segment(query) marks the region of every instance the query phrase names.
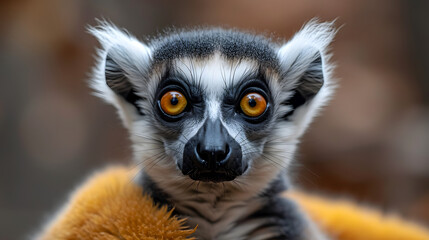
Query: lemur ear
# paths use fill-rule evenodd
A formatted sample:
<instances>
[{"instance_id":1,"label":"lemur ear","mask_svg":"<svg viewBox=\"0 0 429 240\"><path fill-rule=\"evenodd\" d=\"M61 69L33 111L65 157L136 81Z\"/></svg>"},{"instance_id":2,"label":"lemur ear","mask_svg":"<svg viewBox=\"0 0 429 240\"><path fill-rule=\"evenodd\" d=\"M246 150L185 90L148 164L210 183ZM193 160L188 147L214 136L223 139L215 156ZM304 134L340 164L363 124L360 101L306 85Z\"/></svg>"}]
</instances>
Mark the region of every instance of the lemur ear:
<instances>
[{"instance_id":1,"label":"lemur ear","mask_svg":"<svg viewBox=\"0 0 429 240\"><path fill-rule=\"evenodd\" d=\"M132 36L113 25L102 21L99 26L89 28L89 32L99 40L101 47L98 52L97 63L94 68L91 86L96 92L96 94L108 102L116 106L122 119L127 127L139 115L143 115L144 111L139 107L139 102L145 98L142 94L142 90L147 89L147 82L148 72L151 61L151 52L150 48Z\"/></svg>"},{"instance_id":2,"label":"lemur ear","mask_svg":"<svg viewBox=\"0 0 429 240\"><path fill-rule=\"evenodd\" d=\"M317 112L319 108L327 102L332 92L331 72L333 67L328 62L330 57L327 53L327 49L333 38L336 32L333 26L334 22L322 23L318 23L317 20L313 20L308 23L288 42L278 50L278 55L282 72L281 83L284 98L281 105L285 110L282 116L285 120L294 122L299 128L299 134L301 134Z\"/></svg>"}]
</instances>

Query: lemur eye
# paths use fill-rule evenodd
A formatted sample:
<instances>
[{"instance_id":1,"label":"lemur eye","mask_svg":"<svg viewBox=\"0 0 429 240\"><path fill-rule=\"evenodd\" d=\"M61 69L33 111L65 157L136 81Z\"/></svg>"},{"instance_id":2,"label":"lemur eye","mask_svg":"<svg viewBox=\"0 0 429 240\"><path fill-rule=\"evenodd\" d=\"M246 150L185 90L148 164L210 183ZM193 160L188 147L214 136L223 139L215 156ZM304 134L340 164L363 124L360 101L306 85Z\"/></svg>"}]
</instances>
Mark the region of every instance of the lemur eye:
<instances>
[{"instance_id":1,"label":"lemur eye","mask_svg":"<svg viewBox=\"0 0 429 240\"><path fill-rule=\"evenodd\" d=\"M240 106L244 114L250 117L257 117L264 113L267 107L267 103L264 97L261 95L257 93L248 93L242 98L240 102Z\"/></svg>"},{"instance_id":2,"label":"lemur eye","mask_svg":"<svg viewBox=\"0 0 429 240\"><path fill-rule=\"evenodd\" d=\"M187 101L184 95L181 93L177 91L169 91L163 95L160 101L160 105L162 109L166 114L170 115L175 116L183 112L187 105Z\"/></svg>"}]
</instances>

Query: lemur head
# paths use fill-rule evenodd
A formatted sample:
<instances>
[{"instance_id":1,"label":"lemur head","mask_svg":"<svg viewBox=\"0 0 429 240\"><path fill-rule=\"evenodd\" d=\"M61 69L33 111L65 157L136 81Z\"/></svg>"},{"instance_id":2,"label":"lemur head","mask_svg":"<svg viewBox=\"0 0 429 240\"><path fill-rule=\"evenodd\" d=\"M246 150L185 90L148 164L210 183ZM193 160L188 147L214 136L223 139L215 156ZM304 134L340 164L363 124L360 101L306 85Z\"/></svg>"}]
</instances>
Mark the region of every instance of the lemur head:
<instances>
[{"instance_id":1,"label":"lemur head","mask_svg":"<svg viewBox=\"0 0 429 240\"><path fill-rule=\"evenodd\" d=\"M318 110L327 100L331 94L330 72L331 68L328 64L327 48L335 32L331 23L318 23L312 20L288 42L282 45L275 43L264 37L238 31L217 28L175 32L144 43L112 25L103 22L99 27L89 29L97 37L101 45L93 77L92 86L102 98L116 106L133 142L135 158L151 178L161 185L187 184L196 180L206 184L230 184L232 180L255 186L264 186L289 165L293 156L298 140Z\"/></svg>"}]
</instances>

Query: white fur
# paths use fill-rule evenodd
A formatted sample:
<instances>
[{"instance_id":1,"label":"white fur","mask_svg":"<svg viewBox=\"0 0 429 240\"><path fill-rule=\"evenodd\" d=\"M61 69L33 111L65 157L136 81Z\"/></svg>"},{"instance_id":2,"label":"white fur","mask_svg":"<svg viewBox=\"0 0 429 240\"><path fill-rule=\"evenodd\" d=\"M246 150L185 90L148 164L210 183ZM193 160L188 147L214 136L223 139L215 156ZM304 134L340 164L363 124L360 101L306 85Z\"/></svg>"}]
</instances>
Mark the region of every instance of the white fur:
<instances>
[{"instance_id":1,"label":"white fur","mask_svg":"<svg viewBox=\"0 0 429 240\"><path fill-rule=\"evenodd\" d=\"M105 70L106 58L108 53L123 69L129 78L130 79L145 79L151 56L151 49L131 35L125 32L120 30L115 26L106 22L100 22L99 27L91 27L88 29L90 33L96 37L100 43L101 47L97 52L97 62L94 68L90 85L95 91L95 95L100 97L109 103L113 104L118 110L118 112L124 124L127 128L131 127L133 122L137 120L137 113L135 108L126 102L112 91L106 83L105 74ZM143 81L136 81L131 83L141 90L146 88Z\"/></svg>"},{"instance_id":2,"label":"white fur","mask_svg":"<svg viewBox=\"0 0 429 240\"><path fill-rule=\"evenodd\" d=\"M334 66L329 63L330 57L328 53L329 45L332 41L337 31L334 27L334 22L328 22L320 23L316 20L311 20L289 41L278 50L278 54L281 64L284 69L290 69L286 76L293 84L301 76L308 66L315 58L318 51L322 59L322 67L324 82L322 87L313 100L303 106L296 111L292 119L296 127L293 138L297 138L301 136L322 107L327 104L331 97L334 89L334 85L332 77L332 73Z\"/></svg>"},{"instance_id":3,"label":"white fur","mask_svg":"<svg viewBox=\"0 0 429 240\"><path fill-rule=\"evenodd\" d=\"M323 105L328 101L333 89L331 76L332 68L329 64L328 46L335 33L332 23L319 23L311 21L287 43L278 49L281 67L288 70L282 79L274 74L270 76L269 82L270 88L278 90L273 97L277 103L290 97L290 91L318 54L322 57L324 84L313 99L295 111L291 122L278 123L271 136L259 146L264 155L253 159L252 155L243 155L249 158L250 169L236 181L219 184L202 182L198 184L187 176L183 176L177 168L177 159L172 158L173 150L157 142L149 139L155 135L153 127L139 115L134 107L115 94L106 84L104 71L105 59L108 53L123 69L139 95L151 100L160 74L148 76L148 69L151 58L152 50L147 46L128 34L109 24L103 23L99 28L91 28L90 32L100 40L101 48L98 53L98 60L91 86L96 90L96 94L117 107L125 126L129 129L134 146L135 159L142 165L146 172L162 189L175 198L177 210L187 213L187 205L199 210L206 219L202 219L197 216L189 216L188 224L199 224L198 238L241 239L250 231L263 223L258 221L239 226L234 226L235 221L260 206L260 202L249 200L266 188L275 176L288 167L293 157L299 138ZM203 121L188 124L189 128L183 130L183 134L176 145L178 151L183 151L184 143L195 134L207 118L215 119L221 117L220 102L225 86L237 82L250 71L256 71L257 64L251 60L231 61L224 58L218 52L205 59L182 58L174 61L174 70L191 80L202 85L205 90L206 111ZM229 134L241 143L247 140L246 136L237 124L222 121ZM275 115L284 115L291 107L274 105ZM257 147L250 144L244 144L243 153ZM140 105L147 111L152 106L148 103ZM200 194L189 194L189 189L198 190ZM267 237L271 234L268 230L260 234ZM214 225L209 221L222 219ZM195 199L202 199L204 203L198 203Z\"/></svg>"}]
</instances>

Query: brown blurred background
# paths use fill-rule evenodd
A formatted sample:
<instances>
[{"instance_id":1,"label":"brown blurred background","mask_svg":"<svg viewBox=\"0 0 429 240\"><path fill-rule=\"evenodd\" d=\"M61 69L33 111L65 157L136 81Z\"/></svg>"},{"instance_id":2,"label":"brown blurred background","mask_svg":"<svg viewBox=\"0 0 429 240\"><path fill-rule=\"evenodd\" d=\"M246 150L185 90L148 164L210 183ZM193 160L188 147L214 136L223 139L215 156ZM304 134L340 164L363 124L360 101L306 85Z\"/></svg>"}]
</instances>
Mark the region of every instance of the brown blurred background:
<instances>
[{"instance_id":1,"label":"brown blurred background","mask_svg":"<svg viewBox=\"0 0 429 240\"><path fill-rule=\"evenodd\" d=\"M68 193L89 173L109 163L127 163L130 157L129 140L113 108L92 96L86 82L97 43L84 29L89 24L95 24L95 18L104 17L135 34L142 39L172 26L216 25L237 27L288 38L301 27L303 23L316 16L323 20L337 19L337 26L343 25L332 48L338 67L336 73L340 85L334 99L305 135L299 153L299 159L292 171L298 183L308 189L329 195L351 198L360 203L398 214L423 224L429 224L429 30L429 1L384 0L272 1L179 1L45 0L3 0L0 4L0 183L0 239L24 239L37 230L42 223L66 198Z\"/></svg>"}]
</instances>

